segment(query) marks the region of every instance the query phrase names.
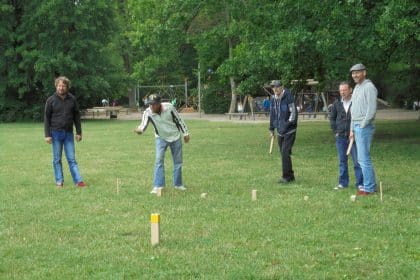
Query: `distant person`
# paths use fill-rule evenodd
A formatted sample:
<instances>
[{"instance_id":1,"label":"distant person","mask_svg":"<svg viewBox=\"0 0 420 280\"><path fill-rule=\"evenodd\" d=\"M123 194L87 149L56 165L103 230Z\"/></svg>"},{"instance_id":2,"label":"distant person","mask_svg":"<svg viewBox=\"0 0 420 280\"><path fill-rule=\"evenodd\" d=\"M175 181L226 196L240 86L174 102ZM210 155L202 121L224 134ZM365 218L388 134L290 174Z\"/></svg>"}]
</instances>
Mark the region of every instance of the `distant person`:
<instances>
[{"instance_id":1,"label":"distant person","mask_svg":"<svg viewBox=\"0 0 420 280\"><path fill-rule=\"evenodd\" d=\"M356 85L353 92L351 111L351 124L350 139L354 139L357 147L357 156L363 175L363 189L359 189L357 193L359 195L369 195L376 192L376 181L374 169L371 159L370 153L371 143L375 129L374 122L377 105L377 97L378 93L376 88L372 82L368 79L366 79L367 74L366 67L362 64L357 64L351 67L350 72Z\"/></svg>"},{"instance_id":2,"label":"distant person","mask_svg":"<svg viewBox=\"0 0 420 280\"><path fill-rule=\"evenodd\" d=\"M277 80L273 80L270 84L274 93L271 101L270 110L270 121L269 130L272 138L275 134L276 129L282 162L282 176L278 182L282 184L291 182L295 180L294 171L293 171L291 158L292 148L295 141L297 126L297 122L298 116L294 98L290 90L283 87L281 81Z\"/></svg>"},{"instance_id":3,"label":"distant person","mask_svg":"<svg viewBox=\"0 0 420 280\"><path fill-rule=\"evenodd\" d=\"M62 167L62 150L64 149L71 175L76 186L82 188L87 186L83 181L79 171L78 165L75 158L75 153L73 129L73 123L76 128L76 141L79 142L82 140L82 133L79 107L75 97L68 92L71 84L67 77L62 76L55 79L56 93L48 98L45 105L44 124L45 142L52 145L53 157L53 165L55 177L55 183L58 188L62 188L64 183Z\"/></svg>"},{"instance_id":4,"label":"distant person","mask_svg":"<svg viewBox=\"0 0 420 280\"><path fill-rule=\"evenodd\" d=\"M351 114L350 109L352 105L352 89L349 82L341 82L339 86L339 91L342 99L336 101L331 105L329 107L330 125L333 132L334 132L339 162L339 170L338 185L333 189L338 190L347 188L349 184L348 159L347 152L349 144L349 139L351 120ZM359 188L363 189L363 177L361 168L357 160L357 149L355 144L352 144L351 155L353 161L354 171L356 179L355 185Z\"/></svg>"},{"instance_id":5,"label":"distant person","mask_svg":"<svg viewBox=\"0 0 420 280\"><path fill-rule=\"evenodd\" d=\"M118 104L117 100L114 99L112 103L113 108L114 107L119 105Z\"/></svg>"},{"instance_id":6,"label":"distant person","mask_svg":"<svg viewBox=\"0 0 420 280\"><path fill-rule=\"evenodd\" d=\"M173 182L175 189L183 191L186 190L182 178L182 167L183 163L182 150L182 137L185 143L189 142L190 138L187 126L181 118L175 108L171 103L162 103L160 95L150 95L147 100L148 107L143 114L141 123L134 131L138 134L144 133L150 122L154 127L155 132L156 158L154 171L153 188L151 193L157 193L158 189L165 187L165 182L164 161L165 153L168 147L171 149L173 161Z\"/></svg>"},{"instance_id":7,"label":"distant person","mask_svg":"<svg viewBox=\"0 0 420 280\"><path fill-rule=\"evenodd\" d=\"M263 102L263 109L266 113L267 112L270 110L270 102L269 98L265 98Z\"/></svg>"},{"instance_id":8,"label":"distant person","mask_svg":"<svg viewBox=\"0 0 420 280\"><path fill-rule=\"evenodd\" d=\"M103 98L101 102L103 107L105 107L109 106L109 101L108 100L104 98L104 100Z\"/></svg>"}]
</instances>

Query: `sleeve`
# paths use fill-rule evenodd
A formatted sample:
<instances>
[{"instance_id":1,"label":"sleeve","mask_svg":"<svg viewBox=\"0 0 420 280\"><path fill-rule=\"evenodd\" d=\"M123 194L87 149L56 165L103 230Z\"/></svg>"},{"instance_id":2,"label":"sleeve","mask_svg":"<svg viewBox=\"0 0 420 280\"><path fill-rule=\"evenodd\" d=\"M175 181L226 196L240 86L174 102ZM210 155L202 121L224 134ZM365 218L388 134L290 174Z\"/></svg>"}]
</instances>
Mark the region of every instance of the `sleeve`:
<instances>
[{"instance_id":1,"label":"sleeve","mask_svg":"<svg viewBox=\"0 0 420 280\"><path fill-rule=\"evenodd\" d=\"M143 114L141 123L140 124L138 127L143 133L146 130L149 123L150 109L146 109Z\"/></svg>"},{"instance_id":2,"label":"sleeve","mask_svg":"<svg viewBox=\"0 0 420 280\"><path fill-rule=\"evenodd\" d=\"M331 111L329 116L330 126L333 132L335 133L336 131L336 123L337 113L336 104L338 103L334 103L331 108Z\"/></svg>"},{"instance_id":3,"label":"sleeve","mask_svg":"<svg viewBox=\"0 0 420 280\"><path fill-rule=\"evenodd\" d=\"M297 110L294 98L290 90L288 92L288 109L290 114L289 115L288 121L289 125L292 124L296 123L297 119Z\"/></svg>"},{"instance_id":4,"label":"sleeve","mask_svg":"<svg viewBox=\"0 0 420 280\"><path fill-rule=\"evenodd\" d=\"M377 90L373 84L370 84L366 91L367 99L366 97L367 105L367 111L365 116L361 123L360 127L363 128L370 124L374 118L376 113L377 101L377 94L378 94Z\"/></svg>"},{"instance_id":5,"label":"sleeve","mask_svg":"<svg viewBox=\"0 0 420 280\"><path fill-rule=\"evenodd\" d=\"M269 116L270 118L269 129L270 131L274 131L275 127L274 129L274 116L275 118L274 109L275 104L274 100L271 100L270 98L270 112Z\"/></svg>"},{"instance_id":6,"label":"sleeve","mask_svg":"<svg viewBox=\"0 0 420 280\"><path fill-rule=\"evenodd\" d=\"M183 136L185 136L189 135L189 132L187 127L185 123L179 115L175 107L171 106L171 113L173 117L173 119L179 131L183 133Z\"/></svg>"},{"instance_id":7,"label":"sleeve","mask_svg":"<svg viewBox=\"0 0 420 280\"><path fill-rule=\"evenodd\" d=\"M82 135L81 121L80 110L78 103L76 99L74 99L75 107L74 105L74 110L73 119L76 129L76 135Z\"/></svg>"},{"instance_id":8,"label":"sleeve","mask_svg":"<svg viewBox=\"0 0 420 280\"><path fill-rule=\"evenodd\" d=\"M51 137L50 124L52 111L52 107L51 103L49 99L48 98L45 105L44 114L44 133L45 137Z\"/></svg>"}]
</instances>

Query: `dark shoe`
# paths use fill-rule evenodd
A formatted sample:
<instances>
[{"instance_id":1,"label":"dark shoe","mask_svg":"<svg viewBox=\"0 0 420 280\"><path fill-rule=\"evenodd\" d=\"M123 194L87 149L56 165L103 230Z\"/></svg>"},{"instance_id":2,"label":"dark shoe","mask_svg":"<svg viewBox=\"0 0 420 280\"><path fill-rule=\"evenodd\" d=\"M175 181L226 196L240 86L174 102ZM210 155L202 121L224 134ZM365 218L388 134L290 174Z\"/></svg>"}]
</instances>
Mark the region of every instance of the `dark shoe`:
<instances>
[{"instance_id":1,"label":"dark shoe","mask_svg":"<svg viewBox=\"0 0 420 280\"><path fill-rule=\"evenodd\" d=\"M281 184L285 184L295 181L295 178L285 179L287 178L282 178L280 179L279 179L278 183Z\"/></svg>"},{"instance_id":2,"label":"dark shoe","mask_svg":"<svg viewBox=\"0 0 420 280\"><path fill-rule=\"evenodd\" d=\"M80 182L75 185L80 188L83 188L87 186L83 181Z\"/></svg>"}]
</instances>

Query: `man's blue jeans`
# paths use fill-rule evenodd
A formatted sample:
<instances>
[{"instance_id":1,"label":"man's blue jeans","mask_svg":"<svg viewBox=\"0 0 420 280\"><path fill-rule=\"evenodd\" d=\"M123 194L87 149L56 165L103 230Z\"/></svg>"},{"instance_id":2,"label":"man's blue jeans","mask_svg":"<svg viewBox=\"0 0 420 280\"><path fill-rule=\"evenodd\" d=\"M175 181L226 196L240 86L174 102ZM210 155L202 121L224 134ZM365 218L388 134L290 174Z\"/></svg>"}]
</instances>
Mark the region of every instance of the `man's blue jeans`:
<instances>
[{"instance_id":1,"label":"man's blue jeans","mask_svg":"<svg viewBox=\"0 0 420 280\"><path fill-rule=\"evenodd\" d=\"M173 142L168 142L158 136L156 139L156 158L154 172L153 187L165 187L165 178L164 159L166 150L169 146L172 154L173 162L173 182L175 187L183 186L182 177L182 166L183 162L182 155L182 136L177 140Z\"/></svg>"},{"instance_id":2,"label":"man's blue jeans","mask_svg":"<svg viewBox=\"0 0 420 280\"><path fill-rule=\"evenodd\" d=\"M345 187L349 186L348 158L346 153L348 148L349 142L349 138L346 136L336 136L336 146L338 154L339 164L339 184ZM363 185L363 178L362 171L357 159L357 148L355 143L351 148L351 153L356 181L355 184L356 187Z\"/></svg>"},{"instance_id":3,"label":"man's blue jeans","mask_svg":"<svg viewBox=\"0 0 420 280\"><path fill-rule=\"evenodd\" d=\"M376 181L375 174L373 166L370 155L370 148L375 128L373 124L370 124L363 128L361 128L359 124L355 124L353 128L356 146L357 146L357 155L358 161L362 170L363 176L363 187L364 191L369 192L376 192Z\"/></svg>"},{"instance_id":4,"label":"man's blue jeans","mask_svg":"<svg viewBox=\"0 0 420 280\"><path fill-rule=\"evenodd\" d=\"M74 136L72 132L58 131L52 131L51 134L52 139L53 159L53 165L55 177L56 184L62 184L64 181L62 166L62 154L63 146L65 153L66 157L73 180L74 184L76 184L82 181L82 177L81 177L75 157Z\"/></svg>"}]
</instances>

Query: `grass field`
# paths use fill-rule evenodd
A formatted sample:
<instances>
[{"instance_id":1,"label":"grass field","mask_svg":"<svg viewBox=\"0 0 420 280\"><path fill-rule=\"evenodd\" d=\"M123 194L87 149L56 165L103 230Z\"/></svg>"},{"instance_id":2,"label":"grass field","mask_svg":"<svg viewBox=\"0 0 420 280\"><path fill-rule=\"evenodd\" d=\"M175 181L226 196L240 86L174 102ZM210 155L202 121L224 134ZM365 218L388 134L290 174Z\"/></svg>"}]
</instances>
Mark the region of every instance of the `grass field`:
<instances>
[{"instance_id":1,"label":"grass field","mask_svg":"<svg viewBox=\"0 0 420 280\"><path fill-rule=\"evenodd\" d=\"M292 156L297 182L286 186L277 185L281 169L277 146L272 156L268 155L269 141L266 124L247 124L212 122L196 120L187 121L191 134L191 143L184 146L184 180L188 191L178 192L171 188L171 160L169 152L166 159L167 189L161 198L150 195L154 157L154 137L151 129L141 137L131 132L137 121L84 121L84 141L76 145L79 167L88 189L77 189L72 186L68 168L65 162L65 189L55 189L51 161L51 147L43 142L43 124L0 124L0 191L0 279L419 279L420 256L419 219L420 125L419 121L378 122L372 149L372 155L378 181L383 181L384 199L381 204L378 195L359 198L355 203L349 200L355 189L336 192L332 190L337 183L337 161L334 140L326 122L301 122ZM161 244L155 247L150 246L150 213L161 213ZM251 189L258 189L258 201L251 201ZM116 192L116 178L122 178L120 192ZM204 192L209 194L205 200L199 196ZM351 185L355 179L351 169Z\"/></svg>"}]
</instances>

